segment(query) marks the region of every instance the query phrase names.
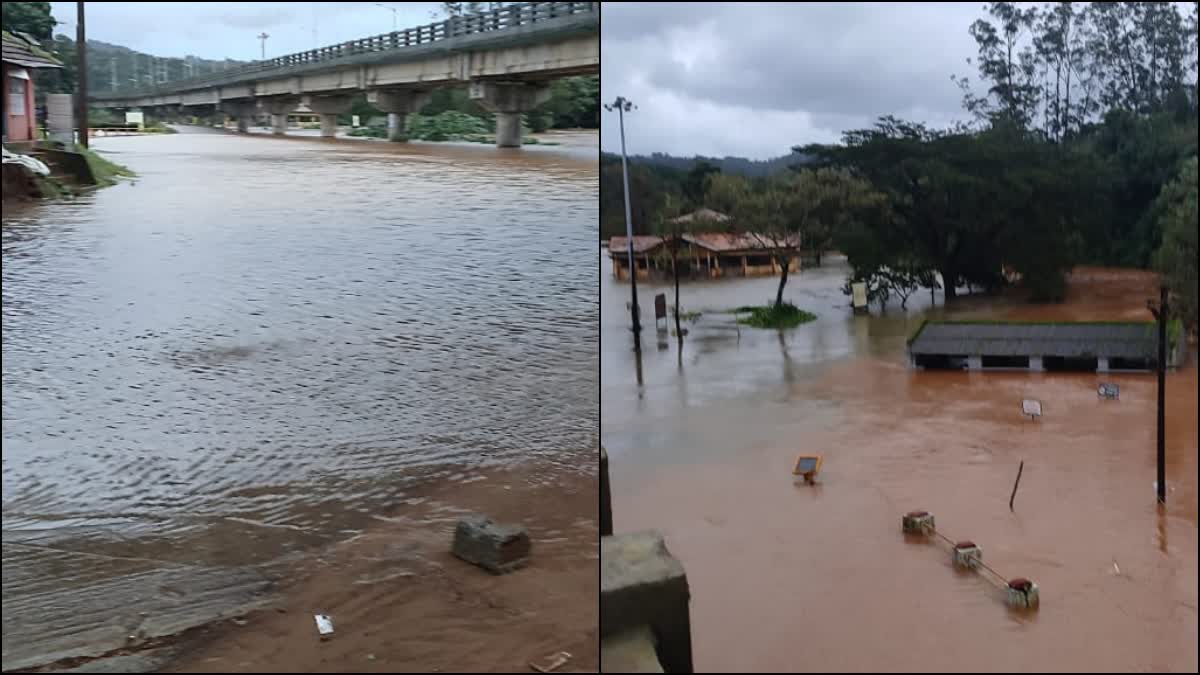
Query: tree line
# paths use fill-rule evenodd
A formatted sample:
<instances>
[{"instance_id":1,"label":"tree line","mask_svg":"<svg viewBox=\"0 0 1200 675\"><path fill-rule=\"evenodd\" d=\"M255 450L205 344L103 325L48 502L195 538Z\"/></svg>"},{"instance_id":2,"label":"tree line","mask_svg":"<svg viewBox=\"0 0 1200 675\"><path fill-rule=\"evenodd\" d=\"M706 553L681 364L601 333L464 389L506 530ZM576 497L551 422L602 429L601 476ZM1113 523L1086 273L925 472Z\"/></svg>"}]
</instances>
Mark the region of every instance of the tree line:
<instances>
[{"instance_id":1,"label":"tree line","mask_svg":"<svg viewBox=\"0 0 1200 675\"><path fill-rule=\"evenodd\" d=\"M806 159L769 177L728 176L702 160L684 169L638 162L631 165L630 184L635 227L647 232L667 196L685 207L706 206L729 211L739 229L780 228L803 235L806 246L837 248L848 255L852 281L866 282L873 299L905 301L916 289L941 287L948 302L965 286L995 291L1018 280L1033 301L1061 300L1067 272L1077 263L1158 268L1172 286L1181 315L1194 328L1196 321L1197 6L1165 2L1041 3L992 2L968 29L978 47L972 62L984 89L976 92L968 78L956 77L969 120L942 130L887 115L868 128L844 131L841 143L793 147ZM601 232L606 236L623 233L619 158L604 157L601 168Z\"/></svg>"}]
</instances>

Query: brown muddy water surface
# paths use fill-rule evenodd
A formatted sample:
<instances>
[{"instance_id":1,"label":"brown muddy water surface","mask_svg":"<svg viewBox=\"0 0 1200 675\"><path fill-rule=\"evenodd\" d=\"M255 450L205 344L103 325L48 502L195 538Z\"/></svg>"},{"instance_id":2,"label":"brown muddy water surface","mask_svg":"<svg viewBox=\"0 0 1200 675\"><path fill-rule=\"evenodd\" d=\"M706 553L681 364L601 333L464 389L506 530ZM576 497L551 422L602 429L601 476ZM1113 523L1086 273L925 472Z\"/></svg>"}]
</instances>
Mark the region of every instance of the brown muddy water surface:
<instances>
[{"instance_id":1,"label":"brown muddy water surface","mask_svg":"<svg viewBox=\"0 0 1200 675\"><path fill-rule=\"evenodd\" d=\"M587 253L596 231L596 161L565 153L260 138L193 131L172 136L101 139L96 148L140 173L138 180L71 200L5 210L3 224L3 668L7 670L111 650L262 604L310 551L363 534L379 516L405 517L422 506L422 491L442 485L441 517L463 508L445 486L466 486L518 465L528 469L524 484L549 488L593 480L597 398L595 258ZM595 568L594 546L557 560ZM585 510L566 521L585 537L595 512ZM534 536L561 537L525 513ZM450 538L441 521L429 516L428 527Z\"/></svg>"},{"instance_id":2,"label":"brown muddy water surface","mask_svg":"<svg viewBox=\"0 0 1200 675\"><path fill-rule=\"evenodd\" d=\"M1167 509L1155 507L1155 377L1151 374L1045 374L912 371L905 366L904 343L924 315L945 315L919 293L907 311L853 318L839 289L847 268L836 263L789 280L787 296L820 318L788 332L733 330L724 317L706 314L693 326L680 361L673 337L662 350L648 330L639 386L627 328L628 286L602 279L602 439L610 452L615 530L660 529L689 574L695 666L702 671L1195 671L1197 667L1197 383L1195 362L1167 377ZM1089 269L1074 276L1065 306L1028 306L1001 299L965 298L953 317L1089 320L1146 320L1145 299L1156 296L1153 278L1143 272ZM984 577L955 571L946 545L907 541L899 529L903 512L928 509L945 535L980 545L986 563L1007 577L1029 577L1041 586L1041 611L1026 615L1006 609L1001 592ZM694 283L683 286L684 310L717 309L762 302L772 295L776 279ZM816 486L797 484L789 470L800 452L824 454L824 465ZM1041 399L1045 415L1036 423L1020 416L1022 398ZM1120 383L1120 401L1099 401L1095 388L1100 380ZM1026 462L1012 513L1007 504L1020 461ZM640 286L643 306L668 288Z\"/></svg>"}]
</instances>

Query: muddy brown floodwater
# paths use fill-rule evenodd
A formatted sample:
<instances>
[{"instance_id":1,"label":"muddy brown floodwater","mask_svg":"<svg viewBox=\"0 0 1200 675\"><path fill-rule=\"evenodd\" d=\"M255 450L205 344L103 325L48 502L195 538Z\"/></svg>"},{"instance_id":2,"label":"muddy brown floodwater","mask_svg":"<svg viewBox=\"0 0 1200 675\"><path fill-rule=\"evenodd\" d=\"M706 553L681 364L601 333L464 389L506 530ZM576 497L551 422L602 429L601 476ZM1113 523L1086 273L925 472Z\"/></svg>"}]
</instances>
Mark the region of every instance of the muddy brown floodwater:
<instances>
[{"instance_id":1,"label":"muddy brown floodwater","mask_svg":"<svg viewBox=\"0 0 1200 675\"><path fill-rule=\"evenodd\" d=\"M1188 367L1167 376L1167 508L1155 507L1155 377L1151 374L1045 374L912 371L905 366L904 341L924 316L946 315L919 294L908 310L853 318L839 289L847 268L836 262L788 281L788 298L820 319L788 332L734 330L720 315L706 314L694 325L680 360L672 338L662 350L649 330L640 387L627 328L628 286L602 279L602 438L610 453L615 530L660 529L689 574L695 666L702 671L1197 671L1197 381L1194 350ZM966 298L952 316L1031 319L1146 320L1145 300L1156 296L1153 276L1137 271L1085 269L1073 276L1066 305L1028 307L1009 300ZM1035 615L1012 612L987 577L956 572L944 545L907 542L900 530L900 515L915 508L931 511L945 535L981 545L985 563L1007 577L1031 577L1041 588L1041 609ZM685 310L729 308L770 298L775 279L695 283L682 288ZM797 485L789 471L801 452L825 456L817 486ZM1045 416L1033 423L1019 413L1022 398L1041 399ZM1121 384L1120 401L1099 401L1095 387L1101 379ZM1012 513L1007 504L1020 461L1026 463ZM665 288L640 286L644 306Z\"/></svg>"},{"instance_id":2,"label":"muddy brown floodwater","mask_svg":"<svg viewBox=\"0 0 1200 675\"><path fill-rule=\"evenodd\" d=\"M589 249L596 236L596 151L501 151L491 147L247 137L186 129L179 135L98 139L96 149L139 173L138 180L81 197L3 211L3 668L7 671L139 646L295 596L288 618L296 634L256 617L236 628L263 651L223 663L221 667L270 670L272 653L308 654L289 640L315 641L307 581L317 571L342 643L378 657L376 667L420 670L460 663L467 648L478 667L509 668L515 657L540 658L546 636L533 637L555 609L532 600L472 609L482 599L529 587L538 574L595 598L596 544L594 484L597 416L597 267ZM527 524L542 558L505 587L474 568L445 560L454 516L489 509ZM383 569L349 565L333 574L313 556L346 555L357 546L380 567L416 572L376 583ZM585 640L597 621L560 608L556 641ZM294 668L358 671L360 660L343 661L331 650ZM456 622L440 644L428 637L440 624L407 605ZM508 644L491 611L507 612ZM472 590L460 597L442 593L453 584ZM540 495L512 506L512 492ZM365 634L383 628L389 645Z\"/></svg>"}]
</instances>

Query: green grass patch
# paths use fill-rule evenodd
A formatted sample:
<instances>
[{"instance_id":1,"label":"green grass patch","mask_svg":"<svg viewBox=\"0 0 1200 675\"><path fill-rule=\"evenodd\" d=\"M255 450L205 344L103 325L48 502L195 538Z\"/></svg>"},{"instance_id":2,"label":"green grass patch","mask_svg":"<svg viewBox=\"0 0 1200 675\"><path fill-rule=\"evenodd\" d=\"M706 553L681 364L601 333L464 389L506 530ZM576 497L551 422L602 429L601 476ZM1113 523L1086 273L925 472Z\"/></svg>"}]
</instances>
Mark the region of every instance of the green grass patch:
<instances>
[{"instance_id":1,"label":"green grass patch","mask_svg":"<svg viewBox=\"0 0 1200 675\"><path fill-rule=\"evenodd\" d=\"M135 177L136 173L124 166L108 160L90 149L79 147L78 150L84 155L98 186L110 186L116 184L121 177Z\"/></svg>"},{"instance_id":2,"label":"green grass patch","mask_svg":"<svg viewBox=\"0 0 1200 675\"><path fill-rule=\"evenodd\" d=\"M732 311L739 316L736 322L758 328L771 328L776 329L791 328L817 319L816 315L803 310L790 303L786 302L781 305L769 304L765 306L742 306Z\"/></svg>"},{"instance_id":3,"label":"green grass patch","mask_svg":"<svg viewBox=\"0 0 1200 675\"><path fill-rule=\"evenodd\" d=\"M682 311L679 315L680 321L685 321L693 323L699 319L702 316L703 312L699 311Z\"/></svg>"}]
</instances>

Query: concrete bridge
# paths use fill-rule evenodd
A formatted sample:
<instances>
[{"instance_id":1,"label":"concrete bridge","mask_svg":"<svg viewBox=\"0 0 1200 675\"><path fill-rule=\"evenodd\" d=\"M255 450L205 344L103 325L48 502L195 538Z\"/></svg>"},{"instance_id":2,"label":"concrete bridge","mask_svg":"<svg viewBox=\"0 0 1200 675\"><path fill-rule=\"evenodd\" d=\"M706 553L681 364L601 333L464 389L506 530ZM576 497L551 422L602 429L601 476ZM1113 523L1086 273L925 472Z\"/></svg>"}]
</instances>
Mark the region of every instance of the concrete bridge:
<instances>
[{"instance_id":1,"label":"concrete bridge","mask_svg":"<svg viewBox=\"0 0 1200 675\"><path fill-rule=\"evenodd\" d=\"M245 132L256 115L270 113L274 134L286 134L287 115L303 103L321 118L321 136L335 136L337 115L349 111L353 96L365 91L369 102L388 115L389 140L404 141L406 116L427 104L431 92L439 87L468 85L471 98L496 115L496 137L498 147L521 146L521 115L549 99L549 82L562 77L600 72L600 2L526 2L421 26L256 62L236 69L140 89L90 96L93 107L155 109L164 116L223 113L237 119L239 131Z\"/></svg>"}]
</instances>

